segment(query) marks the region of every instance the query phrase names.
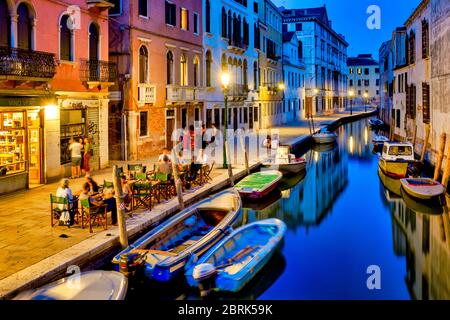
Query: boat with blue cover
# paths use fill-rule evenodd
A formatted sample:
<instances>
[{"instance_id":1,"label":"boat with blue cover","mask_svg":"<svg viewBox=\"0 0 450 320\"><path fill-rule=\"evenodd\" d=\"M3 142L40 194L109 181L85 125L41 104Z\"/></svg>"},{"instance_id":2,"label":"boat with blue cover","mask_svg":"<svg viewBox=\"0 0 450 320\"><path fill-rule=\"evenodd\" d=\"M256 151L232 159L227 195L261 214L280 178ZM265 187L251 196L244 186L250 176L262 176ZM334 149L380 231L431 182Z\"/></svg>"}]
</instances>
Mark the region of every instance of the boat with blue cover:
<instances>
[{"instance_id":1,"label":"boat with blue cover","mask_svg":"<svg viewBox=\"0 0 450 320\"><path fill-rule=\"evenodd\" d=\"M238 225L242 218L242 203L238 192L233 189L227 189L203 200L180 212L168 220L144 235L113 258L112 262L116 265L116 269L128 276L139 273L150 279L163 282L170 280L184 269L185 264L192 255L200 256L220 240L225 237L231 227Z\"/></svg>"},{"instance_id":2,"label":"boat with blue cover","mask_svg":"<svg viewBox=\"0 0 450 320\"><path fill-rule=\"evenodd\" d=\"M185 274L189 285L194 286L199 286L202 296L207 295L211 290L236 292L242 289L263 267L269 260L278 247L282 240L286 231L286 224L282 221L278 219L267 219L248 224L238 228L207 252L197 261L190 261Z\"/></svg>"}]
</instances>

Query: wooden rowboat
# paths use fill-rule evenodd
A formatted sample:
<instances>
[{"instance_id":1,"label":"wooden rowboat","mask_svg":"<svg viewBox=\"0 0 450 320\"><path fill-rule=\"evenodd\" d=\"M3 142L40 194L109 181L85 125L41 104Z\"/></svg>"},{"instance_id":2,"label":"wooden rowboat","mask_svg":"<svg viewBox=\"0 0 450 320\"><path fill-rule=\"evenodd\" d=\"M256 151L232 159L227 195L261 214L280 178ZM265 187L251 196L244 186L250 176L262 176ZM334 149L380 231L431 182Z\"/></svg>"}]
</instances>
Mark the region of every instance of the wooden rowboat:
<instances>
[{"instance_id":1,"label":"wooden rowboat","mask_svg":"<svg viewBox=\"0 0 450 320\"><path fill-rule=\"evenodd\" d=\"M306 168L306 160L303 158L298 158L293 154L290 153L290 146L279 146L276 153L275 157L266 159L267 160L262 161L262 166L270 170L277 170L287 175L292 174L296 174L300 172Z\"/></svg>"},{"instance_id":2,"label":"wooden rowboat","mask_svg":"<svg viewBox=\"0 0 450 320\"><path fill-rule=\"evenodd\" d=\"M89 271L78 274L75 274L57 281L51 283L40 288L19 294L14 300L123 300L127 292L128 284L128 279L120 273L112 271Z\"/></svg>"},{"instance_id":3,"label":"wooden rowboat","mask_svg":"<svg viewBox=\"0 0 450 320\"><path fill-rule=\"evenodd\" d=\"M197 261L188 268L185 275L188 283L192 286L200 286L200 290L205 289L205 282L210 283L210 288L219 291L225 291L236 292L242 289L263 267L269 260L278 247L282 240L286 231L286 224L280 220L276 219L268 219L248 224L237 229L216 245Z\"/></svg>"},{"instance_id":4,"label":"wooden rowboat","mask_svg":"<svg viewBox=\"0 0 450 320\"><path fill-rule=\"evenodd\" d=\"M146 234L115 256L112 261L116 265L116 269L128 276L140 273L147 278L162 282L169 281L183 269L188 259L193 255L200 256L224 237L228 229L240 223L242 216L242 203L239 195L235 189L227 189L203 200L182 211Z\"/></svg>"},{"instance_id":5,"label":"wooden rowboat","mask_svg":"<svg viewBox=\"0 0 450 320\"><path fill-rule=\"evenodd\" d=\"M276 188L277 185L283 176L281 172L274 170L263 171L254 173L247 176L240 181L235 185L236 190L240 193L241 196L247 198L258 199L266 195Z\"/></svg>"},{"instance_id":6,"label":"wooden rowboat","mask_svg":"<svg viewBox=\"0 0 450 320\"><path fill-rule=\"evenodd\" d=\"M400 181L403 189L411 196L419 199L426 200L436 197L438 197L443 194L445 190L444 186L440 183L432 179L428 178L420 177L422 178L409 178L401 179Z\"/></svg>"},{"instance_id":7,"label":"wooden rowboat","mask_svg":"<svg viewBox=\"0 0 450 320\"><path fill-rule=\"evenodd\" d=\"M312 137L315 143L320 144L330 144L335 142L337 138L337 135L333 132L321 132L317 133L314 133Z\"/></svg>"}]
</instances>

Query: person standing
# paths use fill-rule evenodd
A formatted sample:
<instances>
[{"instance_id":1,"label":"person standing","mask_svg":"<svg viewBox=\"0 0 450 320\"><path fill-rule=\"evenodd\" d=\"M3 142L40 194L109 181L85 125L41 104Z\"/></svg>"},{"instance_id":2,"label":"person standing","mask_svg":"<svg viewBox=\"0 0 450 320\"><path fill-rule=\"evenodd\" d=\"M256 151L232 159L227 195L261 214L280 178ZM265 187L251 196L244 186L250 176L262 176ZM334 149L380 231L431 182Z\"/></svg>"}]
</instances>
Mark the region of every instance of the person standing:
<instances>
[{"instance_id":1,"label":"person standing","mask_svg":"<svg viewBox=\"0 0 450 320\"><path fill-rule=\"evenodd\" d=\"M81 139L80 137L79 142L81 145L81 161L80 165L81 173L85 172L84 171L84 141L82 137Z\"/></svg>"},{"instance_id":2,"label":"person standing","mask_svg":"<svg viewBox=\"0 0 450 320\"><path fill-rule=\"evenodd\" d=\"M71 142L69 146L69 150L71 151L71 159L72 163L71 170L71 179L77 178L81 176L81 159L82 155L81 151L82 145L77 141L71 138Z\"/></svg>"},{"instance_id":3,"label":"person standing","mask_svg":"<svg viewBox=\"0 0 450 320\"><path fill-rule=\"evenodd\" d=\"M84 148L83 165L83 169L86 175L89 175L90 171L90 159L92 155L92 145L87 137L84 140Z\"/></svg>"}]
</instances>

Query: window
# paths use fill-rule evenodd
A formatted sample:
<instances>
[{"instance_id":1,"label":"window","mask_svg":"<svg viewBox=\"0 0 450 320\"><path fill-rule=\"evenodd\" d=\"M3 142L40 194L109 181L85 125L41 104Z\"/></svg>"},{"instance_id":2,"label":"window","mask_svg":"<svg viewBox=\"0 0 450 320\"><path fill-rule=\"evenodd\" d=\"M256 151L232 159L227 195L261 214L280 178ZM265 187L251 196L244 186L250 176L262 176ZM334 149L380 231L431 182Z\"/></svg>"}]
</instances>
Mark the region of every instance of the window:
<instances>
[{"instance_id":1,"label":"window","mask_svg":"<svg viewBox=\"0 0 450 320\"><path fill-rule=\"evenodd\" d=\"M295 26L295 31L302 31L302 23L296 23Z\"/></svg>"},{"instance_id":2,"label":"window","mask_svg":"<svg viewBox=\"0 0 450 320\"><path fill-rule=\"evenodd\" d=\"M253 67L254 86L254 90L258 90L258 66L256 61L255 60Z\"/></svg>"},{"instance_id":3,"label":"window","mask_svg":"<svg viewBox=\"0 0 450 320\"><path fill-rule=\"evenodd\" d=\"M253 6L254 13L258 13L259 9L258 11L258 2L255 0Z\"/></svg>"},{"instance_id":4,"label":"window","mask_svg":"<svg viewBox=\"0 0 450 320\"><path fill-rule=\"evenodd\" d=\"M0 46L10 47L11 33L11 24L9 11L7 3L5 0L1 0L0 3L0 30L2 30L2 32L0 32Z\"/></svg>"},{"instance_id":5,"label":"window","mask_svg":"<svg viewBox=\"0 0 450 320\"><path fill-rule=\"evenodd\" d=\"M409 62L410 64L414 64L415 62L415 33L412 29L410 32L408 43L409 41Z\"/></svg>"},{"instance_id":6,"label":"window","mask_svg":"<svg viewBox=\"0 0 450 320\"><path fill-rule=\"evenodd\" d=\"M149 77L149 64L148 51L147 49L144 45L140 47L139 54L139 83L148 83Z\"/></svg>"},{"instance_id":7,"label":"window","mask_svg":"<svg viewBox=\"0 0 450 320\"><path fill-rule=\"evenodd\" d=\"M168 85L173 84L173 53L170 51L169 50L166 56L166 65L167 79L167 83Z\"/></svg>"},{"instance_id":8,"label":"window","mask_svg":"<svg viewBox=\"0 0 450 320\"><path fill-rule=\"evenodd\" d=\"M422 23L422 58L424 59L429 57L429 25L427 20L423 20Z\"/></svg>"},{"instance_id":9,"label":"window","mask_svg":"<svg viewBox=\"0 0 450 320\"><path fill-rule=\"evenodd\" d=\"M396 127L399 128L400 128L401 121L399 120L401 120L400 117L400 109L397 109L396 112L396 118L395 116L396 122Z\"/></svg>"},{"instance_id":10,"label":"window","mask_svg":"<svg viewBox=\"0 0 450 320\"><path fill-rule=\"evenodd\" d=\"M258 24L256 22L254 25L254 46L256 49L260 49L260 29Z\"/></svg>"},{"instance_id":11,"label":"window","mask_svg":"<svg viewBox=\"0 0 450 320\"><path fill-rule=\"evenodd\" d=\"M422 83L422 96L423 102L422 100L423 108L423 122L426 123L430 123L430 85L426 83Z\"/></svg>"},{"instance_id":12,"label":"window","mask_svg":"<svg viewBox=\"0 0 450 320\"><path fill-rule=\"evenodd\" d=\"M199 68L199 58L197 57L195 57L193 62L194 68L194 85L195 87L200 86L200 82L199 75L200 75Z\"/></svg>"},{"instance_id":13,"label":"window","mask_svg":"<svg viewBox=\"0 0 450 320\"><path fill-rule=\"evenodd\" d=\"M349 86L353 86L353 80L349 80Z\"/></svg>"},{"instance_id":14,"label":"window","mask_svg":"<svg viewBox=\"0 0 450 320\"><path fill-rule=\"evenodd\" d=\"M303 59L303 45L302 41L299 40L298 50L297 54L298 52L298 59L301 60Z\"/></svg>"},{"instance_id":15,"label":"window","mask_svg":"<svg viewBox=\"0 0 450 320\"><path fill-rule=\"evenodd\" d=\"M139 0L138 5L138 7L139 15L144 17L148 17L148 0Z\"/></svg>"},{"instance_id":16,"label":"window","mask_svg":"<svg viewBox=\"0 0 450 320\"><path fill-rule=\"evenodd\" d=\"M188 10L184 8L180 8L180 26L182 30L189 30L189 10Z\"/></svg>"},{"instance_id":17,"label":"window","mask_svg":"<svg viewBox=\"0 0 450 320\"><path fill-rule=\"evenodd\" d=\"M375 74L379 74L380 72L380 68L375 68Z\"/></svg>"},{"instance_id":18,"label":"window","mask_svg":"<svg viewBox=\"0 0 450 320\"><path fill-rule=\"evenodd\" d=\"M174 26L176 26L176 5L167 1L165 3L165 18L166 24Z\"/></svg>"},{"instance_id":19,"label":"window","mask_svg":"<svg viewBox=\"0 0 450 320\"><path fill-rule=\"evenodd\" d=\"M187 62L185 54L183 53L180 58L180 85L183 86L187 86L188 84L187 64Z\"/></svg>"},{"instance_id":20,"label":"window","mask_svg":"<svg viewBox=\"0 0 450 320\"><path fill-rule=\"evenodd\" d=\"M367 75L369 75L369 68L365 68L364 70L364 74Z\"/></svg>"},{"instance_id":21,"label":"window","mask_svg":"<svg viewBox=\"0 0 450 320\"><path fill-rule=\"evenodd\" d=\"M18 18L17 26L18 30L18 34L17 35L18 41L17 45L19 49L31 50L32 28L32 21L28 7L25 3L20 3L17 10Z\"/></svg>"},{"instance_id":22,"label":"window","mask_svg":"<svg viewBox=\"0 0 450 320\"><path fill-rule=\"evenodd\" d=\"M2 155L0 158L0 169L6 168L6 175L16 173L25 170L25 159L26 161L25 153L25 125L24 112L2 112L0 115L0 154Z\"/></svg>"},{"instance_id":23,"label":"window","mask_svg":"<svg viewBox=\"0 0 450 320\"><path fill-rule=\"evenodd\" d=\"M148 135L148 111L144 111L140 112L140 137L143 137Z\"/></svg>"},{"instance_id":24,"label":"window","mask_svg":"<svg viewBox=\"0 0 450 320\"><path fill-rule=\"evenodd\" d=\"M65 15L61 18L60 25L60 60L71 61L73 61L73 55L72 44L73 38L72 32L69 28L70 21L70 17L69 15Z\"/></svg>"},{"instance_id":25,"label":"window","mask_svg":"<svg viewBox=\"0 0 450 320\"><path fill-rule=\"evenodd\" d=\"M415 119L416 115L416 87L414 84L410 84L412 85L406 86L406 115L411 119Z\"/></svg>"},{"instance_id":26,"label":"window","mask_svg":"<svg viewBox=\"0 0 450 320\"><path fill-rule=\"evenodd\" d=\"M110 16L121 15L122 11L122 0L109 0L107 1L114 5L115 6L109 9L109 14Z\"/></svg>"},{"instance_id":27,"label":"window","mask_svg":"<svg viewBox=\"0 0 450 320\"><path fill-rule=\"evenodd\" d=\"M361 86L362 83L360 79L358 81L358 86Z\"/></svg>"},{"instance_id":28,"label":"window","mask_svg":"<svg viewBox=\"0 0 450 320\"><path fill-rule=\"evenodd\" d=\"M369 86L370 84L370 80L364 80L364 84L365 86Z\"/></svg>"},{"instance_id":29,"label":"window","mask_svg":"<svg viewBox=\"0 0 450 320\"><path fill-rule=\"evenodd\" d=\"M376 79L376 86L379 86L380 84L380 79Z\"/></svg>"},{"instance_id":30,"label":"window","mask_svg":"<svg viewBox=\"0 0 450 320\"><path fill-rule=\"evenodd\" d=\"M85 109L66 109L68 110L61 109L60 112L60 158L61 164L65 164L71 162L71 153L69 149L68 149L71 139L78 140L86 136L86 113Z\"/></svg>"},{"instance_id":31,"label":"window","mask_svg":"<svg viewBox=\"0 0 450 320\"><path fill-rule=\"evenodd\" d=\"M222 8L222 14L221 18L222 20L222 37L227 38L227 16L225 8Z\"/></svg>"},{"instance_id":32,"label":"window","mask_svg":"<svg viewBox=\"0 0 450 320\"><path fill-rule=\"evenodd\" d=\"M350 68L349 70L349 74L353 74L353 70L354 72L353 68Z\"/></svg>"},{"instance_id":33,"label":"window","mask_svg":"<svg viewBox=\"0 0 450 320\"><path fill-rule=\"evenodd\" d=\"M360 75L362 74L362 69L361 68L357 68L357 74Z\"/></svg>"},{"instance_id":34,"label":"window","mask_svg":"<svg viewBox=\"0 0 450 320\"><path fill-rule=\"evenodd\" d=\"M206 53L206 85L207 87L211 87L211 75L212 59L211 52L208 50Z\"/></svg>"},{"instance_id":35,"label":"window","mask_svg":"<svg viewBox=\"0 0 450 320\"><path fill-rule=\"evenodd\" d=\"M199 23L199 17L198 13L194 13L193 18L194 16L194 34L198 35L199 33L199 26L198 21Z\"/></svg>"},{"instance_id":36,"label":"window","mask_svg":"<svg viewBox=\"0 0 450 320\"><path fill-rule=\"evenodd\" d=\"M207 33L211 32L210 22L211 14L210 0L206 0L205 7L205 28Z\"/></svg>"},{"instance_id":37,"label":"window","mask_svg":"<svg viewBox=\"0 0 450 320\"><path fill-rule=\"evenodd\" d=\"M248 69L247 60L244 60L243 65L243 83L245 87L246 91L247 90L247 86L248 82L247 73Z\"/></svg>"},{"instance_id":38,"label":"window","mask_svg":"<svg viewBox=\"0 0 450 320\"><path fill-rule=\"evenodd\" d=\"M376 95L379 95L379 90L376 90Z\"/></svg>"},{"instance_id":39,"label":"window","mask_svg":"<svg viewBox=\"0 0 450 320\"><path fill-rule=\"evenodd\" d=\"M243 43L248 46L249 44L249 25L244 17L243 24Z\"/></svg>"}]
</instances>

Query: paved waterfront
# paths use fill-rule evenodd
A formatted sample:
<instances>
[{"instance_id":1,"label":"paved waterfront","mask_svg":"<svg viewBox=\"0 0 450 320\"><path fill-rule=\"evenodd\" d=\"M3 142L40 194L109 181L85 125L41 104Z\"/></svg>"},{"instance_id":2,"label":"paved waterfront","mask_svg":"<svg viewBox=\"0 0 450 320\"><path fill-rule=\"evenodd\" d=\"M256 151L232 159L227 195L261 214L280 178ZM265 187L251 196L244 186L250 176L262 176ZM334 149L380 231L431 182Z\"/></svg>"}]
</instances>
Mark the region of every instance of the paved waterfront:
<instances>
[{"instance_id":1,"label":"paved waterfront","mask_svg":"<svg viewBox=\"0 0 450 320\"><path fill-rule=\"evenodd\" d=\"M26 273L14 274L28 267L36 265L32 272L35 276L40 272L44 272L55 265L49 264L35 265L58 253L71 254L68 248L73 248L73 252L82 253L89 250L94 243L100 241L106 246L107 240L107 234L117 235L117 227L109 226L106 232L97 227L94 233L90 234L88 229L82 229L77 226L71 228L63 227L50 227L49 193L56 191L58 183L53 183L30 190L18 192L0 198L0 297L5 294L5 290L10 290L10 284L16 280L23 279ZM280 142L286 144L309 134L308 122L295 122L277 128L280 133ZM137 211L132 218L128 219L127 223L135 228L151 219L157 219L158 215L162 215L168 207L176 208L176 199L156 206L151 212ZM207 192L212 186L225 183L227 179L227 173L221 169L215 169L212 175L214 179L213 183L185 195L188 199L203 192ZM100 184L105 180L111 181L111 167L92 174ZM314 118L316 127L321 123L337 120L338 118L349 115L347 113L333 115ZM74 191L80 189L84 179L71 180L71 186ZM148 165L153 165L156 159L151 159L143 162ZM242 172L243 167L236 167L237 172ZM90 243L83 244L87 239L91 239ZM64 233L67 237L61 238Z\"/></svg>"}]
</instances>

